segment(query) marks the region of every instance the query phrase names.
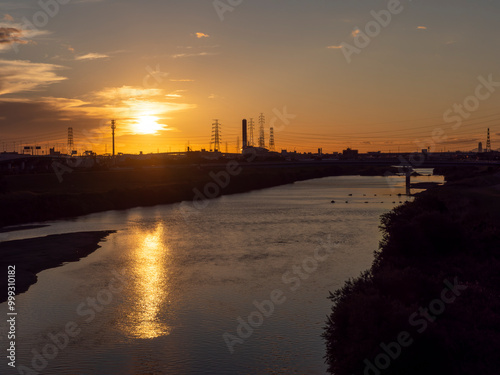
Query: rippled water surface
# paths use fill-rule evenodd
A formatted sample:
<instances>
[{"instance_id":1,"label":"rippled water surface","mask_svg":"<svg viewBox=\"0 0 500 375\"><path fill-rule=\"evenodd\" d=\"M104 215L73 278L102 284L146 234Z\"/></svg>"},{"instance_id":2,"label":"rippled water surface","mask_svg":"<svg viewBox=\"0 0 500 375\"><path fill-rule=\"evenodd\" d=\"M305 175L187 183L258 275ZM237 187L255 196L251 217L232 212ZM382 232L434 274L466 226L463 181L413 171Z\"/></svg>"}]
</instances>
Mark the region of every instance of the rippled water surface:
<instances>
[{"instance_id":1,"label":"rippled water surface","mask_svg":"<svg viewBox=\"0 0 500 375\"><path fill-rule=\"evenodd\" d=\"M17 364L49 374L325 374L324 345L320 335L331 306L327 295L343 285L344 281L370 267L381 236L378 228L380 216L404 200L404 178L348 176L317 179L269 189L219 198L208 202L205 208L198 210L186 203L101 213L66 221L53 222L47 227L3 234L3 240L88 230L118 230L101 243L101 248L82 260L40 273L38 283L17 298L18 319ZM264 303L264 315L256 306L271 298L272 293L278 303ZM417 181L441 181L441 177L418 177ZM74 335L65 341L65 330ZM55 340L59 345L59 349L50 344Z\"/></svg>"}]
</instances>

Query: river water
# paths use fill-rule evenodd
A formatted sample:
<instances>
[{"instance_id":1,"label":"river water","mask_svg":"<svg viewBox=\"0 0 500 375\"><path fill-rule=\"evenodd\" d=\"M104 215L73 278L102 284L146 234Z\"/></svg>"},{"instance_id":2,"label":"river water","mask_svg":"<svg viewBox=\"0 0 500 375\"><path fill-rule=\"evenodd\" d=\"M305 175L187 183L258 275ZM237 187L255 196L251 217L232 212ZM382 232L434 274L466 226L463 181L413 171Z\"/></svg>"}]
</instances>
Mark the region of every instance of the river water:
<instances>
[{"instance_id":1,"label":"river water","mask_svg":"<svg viewBox=\"0 0 500 375\"><path fill-rule=\"evenodd\" d=\"M380 216L408 198L396 194L405 192L404 177L375 177L342 176L318 179L211 200L201 211L186 203L100 213L65 221L50 222L48 227L3 234L3 240L91 230L118 230L101 243L101 248L82 260L40 273L36 284L17 298L17 370L9 369L5 356L0 365L1 374L33 373L82 375L93 374L113 375L140 374L326 374L324 345L321 334L332 304L327 298L329 291L339 289L348 278L356 277L370 266L381 235L379 230ZM443 181L441 176L415 177L414 181ZM2 349L9 347L2 332ZM5 302L0 309L6 313L7 306Z\"/></svg>"}]
</instances>

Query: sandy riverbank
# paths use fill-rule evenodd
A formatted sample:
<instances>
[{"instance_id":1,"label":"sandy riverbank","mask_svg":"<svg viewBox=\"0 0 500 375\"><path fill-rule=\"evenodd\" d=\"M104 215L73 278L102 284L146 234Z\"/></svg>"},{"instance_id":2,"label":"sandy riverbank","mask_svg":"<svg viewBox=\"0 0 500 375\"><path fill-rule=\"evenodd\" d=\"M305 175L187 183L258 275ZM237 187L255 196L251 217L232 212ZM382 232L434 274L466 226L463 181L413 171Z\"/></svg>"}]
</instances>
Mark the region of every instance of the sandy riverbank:
<instances>
[{"instance_id":1,"label":"sandy riverbank","mask_svg":"<svg viewBox=\"0 0 500 375\"><path fill-rule=\"evenodd\" d=\"M7 301L7 267L11 265L15 266L16 274L16 294L22 293L28 290L30 286L36 283L38 273L46 269L57 267L67 262L77 261L82 258L90 254L100 247L99 243L109 235L116 231L95 231L91 232L83 232L53 235L37 238L0 242L0 267L5 273L0 279L0 303Z\"/></svg>"}]
</instances>

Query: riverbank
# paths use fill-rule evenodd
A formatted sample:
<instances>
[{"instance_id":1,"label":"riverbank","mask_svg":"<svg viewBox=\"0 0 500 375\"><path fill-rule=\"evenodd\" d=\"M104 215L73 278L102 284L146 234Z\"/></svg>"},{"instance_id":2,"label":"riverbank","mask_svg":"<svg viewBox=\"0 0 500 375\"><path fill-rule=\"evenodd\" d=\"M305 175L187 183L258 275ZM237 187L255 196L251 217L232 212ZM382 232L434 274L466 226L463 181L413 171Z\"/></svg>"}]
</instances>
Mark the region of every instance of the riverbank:
<instances>
[{"instance_id":1,"label":"riverbank","mask_svg":"<svg viewBox=\"0 0 500 375\"><path fill-rule=\"evenodd\" d=\"M440 375L445 374L498 374L500 362L496 348L500 347L500 249L500 172L492 170L486 173L458 177L455 170L445 186L420 193L414 201L400 206L383 216L381 228L384 236L372 267L356 279L346 282L343 288L329 295L333 305L324 333L329 371L337 375L368 374Z\"/></svg>"},{"instance_id":2,"label":"riverbank","mask_svg":"<svg viewBox=\"0 0 500 375\"><path fill-rule=\"evenodd\" d=\"M67 262L74 262L90 254L100 247L99 243L109 235L116 231L96 231L92 232L83 232L53 235L37 238L0 242L0 269L7 271L7 266L15 266L15 289L16 295L27 291L29 287L37 282L37 274L44 270L60 266ZM5 276L0 278L0 303L7 301L7 273Z\"/></svg>"},{"instance_id":3,"label":"riverbank","mask_svg":"<svg viewBox=\"0 0 500 375\"><path fill-rule=\"evenodd\" d=\"M75 171L62 175L60 180L56 174L36 174L5 176L2 182L3 191L0 195L0 227L74 217L103 211L127 209L133 207L175 203L185 201L191 201L197 196L196 191L203 193L208 184L217 183L218 191L210 190L210 198L293 183L297 181L330 176L347 175L384 175L390 170L386 167L321 166L293 167L285 165L278 167L254 166L242 163L236 166L238 173L229 175L229 181L213 176L227 173L228 163L223 164L207 166L201 165L174 167L164 167L107 170L103 171Z\"/></svg>"}]
</instances>

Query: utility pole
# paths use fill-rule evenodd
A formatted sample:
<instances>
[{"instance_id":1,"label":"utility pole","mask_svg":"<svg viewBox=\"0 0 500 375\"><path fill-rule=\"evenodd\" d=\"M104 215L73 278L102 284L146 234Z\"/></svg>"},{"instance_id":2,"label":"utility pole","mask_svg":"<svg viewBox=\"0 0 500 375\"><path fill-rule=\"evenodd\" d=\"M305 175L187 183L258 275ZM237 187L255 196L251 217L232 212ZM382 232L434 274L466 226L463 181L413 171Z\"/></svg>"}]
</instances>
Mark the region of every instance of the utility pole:
<instances>
[{"instance_id":1,"label":"utility pole","mask_svg":"<svg viewBox=\"0 0 500 375\"><path fill-rule=\"evenodd\" d=\"M68 154L71 155L74 148L73 127L68 127L68 144L67 146L68 150Z\"/></svg>"},{"instance_id":2,"label":"utility pole","mask_svg":"<svg viewBox=\"0 0 500 375\"><path fill-rule=\"evenodd\" d=\"M221 132L221 128L220 130L221 125L218 121L218 119L213 120L215 121L212 125L212 138L210 142L214 144L214 148L213 151L215 152L219 152L220 150Z\"/></svg>"},{"instance_id":3,"label":"utility pole","mask_svg":"<svg viewBox=\"0 0 500 375\"><path fill-rule=\"evenodd\" d=\"M491 145L490 134L490 130L488 127L487 134L487 139L486 148L486 152L491 152Z\"/></svg>"},{"instance_id":4,"label":"utility pole","mask_svg":"<svg viewBox=\"0 0 500 375\"><path fill-rule=\"evenodd\" d=\"M113 118L113 120L111 120L112 138L112 153L113 159L115 156L115 134L116 126L116 122Z\"/></svg>"},{"instance_id":5,"label":"utility pole","mask_svg":"<svg viewBox=\"0 0 500 375\"><path fill-rule=\"evenodd\" d=\"M250 118L248 122L248 146L252 147L255 145L254 140L254 122L253 118Z\"/></svg>"},{"instance_id":6,"label":"utility pole","mask_svg":"<svg viewBox=\"0 0 500 375\"><path fill-rule=\"evenodd\" d=\"M269 146L269 150L271 151L275 151L274 133L274 128L272 127L270 127L270 131Z\"/></svg>"},{"instance_id":7,"label":"utility pole","mask_svg":"<svg viewBox=\"0 0 500 375\"><path fill-rule=\"evenodd\" d=\"M264 148L265 148L265 137L264 130L265 118L263 113L261 113L259 117L259 123L260 127L259 130L259 147Z\"/></svg>"}]
</instances>

